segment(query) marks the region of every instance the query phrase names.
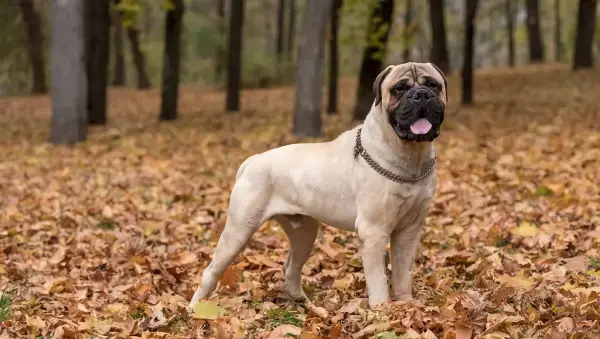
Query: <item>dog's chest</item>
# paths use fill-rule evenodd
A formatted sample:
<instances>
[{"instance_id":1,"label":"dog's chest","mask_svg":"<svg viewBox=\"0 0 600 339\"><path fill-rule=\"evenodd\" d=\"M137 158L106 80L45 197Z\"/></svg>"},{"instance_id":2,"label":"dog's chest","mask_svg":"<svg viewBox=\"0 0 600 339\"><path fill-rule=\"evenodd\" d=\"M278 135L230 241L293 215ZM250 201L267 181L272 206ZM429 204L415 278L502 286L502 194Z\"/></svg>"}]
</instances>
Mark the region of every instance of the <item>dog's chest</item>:
<instances>
[{"instance_id":1,"label":"dog's chest","mask_svg":"<svg viewBox=\"0 0 600 339\"><path fill-rule=\"evenodd\" d=\"M362 213L371 221L391 229L416 222L426 211L433 197L435 185L435 180L425 180L425 181L414 183L389 183L383 186L367 188L362 189L359 207Z\"/></svg>"}]
</instances>

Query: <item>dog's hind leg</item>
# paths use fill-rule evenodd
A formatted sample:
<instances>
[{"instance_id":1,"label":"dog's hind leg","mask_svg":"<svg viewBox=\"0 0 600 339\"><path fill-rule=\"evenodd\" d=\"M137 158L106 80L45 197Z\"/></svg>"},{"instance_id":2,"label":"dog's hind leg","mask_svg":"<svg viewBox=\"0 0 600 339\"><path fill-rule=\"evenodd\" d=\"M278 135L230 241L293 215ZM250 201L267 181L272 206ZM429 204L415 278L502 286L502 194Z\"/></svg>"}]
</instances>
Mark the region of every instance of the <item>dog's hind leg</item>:
<instances>
[{"instance_id":1,"label":"dog's hind leg","mask_svg":"<svg viewBox=\"0 0 600 339\"><path fill-rule=\"evenodd\" d=\"M290 246L288 257L284 265L285 285L287 293L294 299L308 299L302 287L301 272L304 265L311 254L318 231L320 223L313 218L306 216L295 215L291 216L278 216L274 219L281 224L289 240Z\"/></svg>"},{"instance_id":2,"label":"dog's hind leg","mask_svg":"<svg viewBox=\"0 0 600 339\"><path fill-rule=\"evenodd\" d=\"M244 249L254 233L255 233L265 220L264 217L265 207L270 197L268 193L259 188L251 187L244 182L243 186L235 186L232 192L226 224L217 244L212 260L203 272L200 284L196 290L188 306L191 310L198 301L209 296L215 289L224 272L233 262L238 254Z\"/></svg>"}]
</instances>

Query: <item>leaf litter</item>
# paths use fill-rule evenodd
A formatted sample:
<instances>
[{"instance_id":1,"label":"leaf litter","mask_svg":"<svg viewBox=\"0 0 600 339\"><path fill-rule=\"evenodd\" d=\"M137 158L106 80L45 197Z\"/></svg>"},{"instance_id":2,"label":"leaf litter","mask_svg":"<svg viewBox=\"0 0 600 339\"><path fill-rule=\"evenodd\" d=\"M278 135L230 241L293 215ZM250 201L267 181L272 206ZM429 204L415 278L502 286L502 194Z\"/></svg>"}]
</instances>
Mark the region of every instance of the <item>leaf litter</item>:
<instances>
[{"instance_id":1,"label":"leaf litter","mask_svg":"<svg viewBox=\"0 0 600 339\"><path fill-rule=\"evenodd\" d=\"M490 71L476 76L476 105L459 108L459 78L450 77L450 99L444 131L436 144L439 153L438 186L414 267L413 300L369 309L357 241L353 234L328 227L321 229L314 251L303 270L304 287L313 302L308 305L285 298L281 267L287 255L287 239L277 223L266 222L221 280L216 293L188 314L186 307L211 256L226 219L227 205L237 167L249 155L294 142L328 140L353 125L348 121L355 83L344 78L340 83L342 116L325 117L323 138L301 139L290 135L293 89L246 90L242 95L243 111L229 116L222 111L223 93L204 88L182 87L179 122L157 124L155 114L159 101L159 91L110 90L109 126L90 128L89 142L71 148L46 145L50 114L49 97L5 98L0 105L0 152L0 231L1 235L0 288L2 295L0 337L6 338L327 338L598 338L600 317L600 169L599 102L596 96L579 94L599 86L600 71L570 72L566 67L549 65L511 71Z\"/></svg>"}]
</instances>

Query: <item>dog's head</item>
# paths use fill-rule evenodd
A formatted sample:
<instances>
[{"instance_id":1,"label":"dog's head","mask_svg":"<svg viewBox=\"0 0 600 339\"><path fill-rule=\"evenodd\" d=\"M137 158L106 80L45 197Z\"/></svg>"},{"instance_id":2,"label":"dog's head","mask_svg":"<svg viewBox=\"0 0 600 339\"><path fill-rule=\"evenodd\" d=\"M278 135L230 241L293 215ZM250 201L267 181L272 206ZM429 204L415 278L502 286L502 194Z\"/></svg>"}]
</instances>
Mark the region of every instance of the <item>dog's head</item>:
<instances>
[{"instance_id":1,"label":"dog's head","mask_svg":"<svg viewBox=\"0 0 600 339\"><path fill-rule=\"evenodd\" d=\"M374 106L381 105L381 112L387 115L387 119L399 138L406 141L430 142L439 136L442 123L444 119L444 115L447 98L447 81L443 72L435 65L431 63L409 63L387 66L377 77L373 86L375 97Z\"/></svg>"}]
</instances>

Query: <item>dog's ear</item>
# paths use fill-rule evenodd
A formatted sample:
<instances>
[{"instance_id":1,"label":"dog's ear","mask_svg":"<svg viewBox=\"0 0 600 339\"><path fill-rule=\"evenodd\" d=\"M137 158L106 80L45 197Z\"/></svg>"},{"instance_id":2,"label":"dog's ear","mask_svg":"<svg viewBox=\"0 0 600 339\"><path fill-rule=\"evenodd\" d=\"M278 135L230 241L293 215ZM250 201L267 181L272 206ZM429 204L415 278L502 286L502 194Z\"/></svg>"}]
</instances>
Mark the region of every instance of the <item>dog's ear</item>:
<instances>
[{"instance_id":1,"label":"dog's ear","mask_svg":"<svg viewBox=\"0 0 600 339\"><path fill-rule=\"evenodd\" d=\"M373 84L373 89L375 96L375 106L376 106L382 101L381 88L381 84L385 78L390 72L392 70L393 66L388 66L381 72L379 74L376 78Z\"/></svg>"},{"instance_id":2,"label":"dog's ear","mask_svg":"<svg viewBox=\"0 0 600 339\"><path fill-rule=\"evenodd\" d=\"M448 91L447 82L447 78L443 71L435 64L434 63L430 63L434 68L442 77L444 82L444 86L446 93L445 98L447 103L448 99Z\"/></svg>"}]
</instances>

